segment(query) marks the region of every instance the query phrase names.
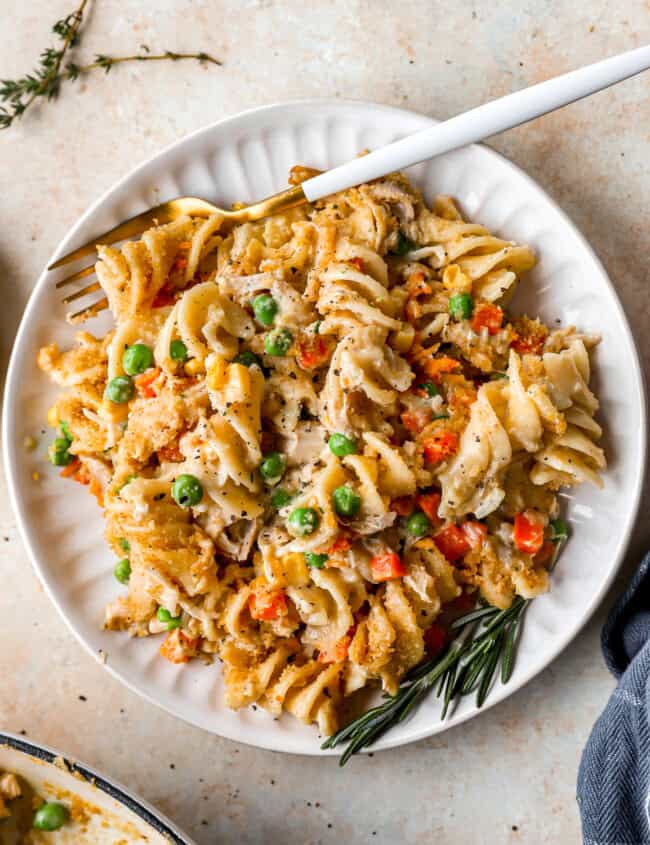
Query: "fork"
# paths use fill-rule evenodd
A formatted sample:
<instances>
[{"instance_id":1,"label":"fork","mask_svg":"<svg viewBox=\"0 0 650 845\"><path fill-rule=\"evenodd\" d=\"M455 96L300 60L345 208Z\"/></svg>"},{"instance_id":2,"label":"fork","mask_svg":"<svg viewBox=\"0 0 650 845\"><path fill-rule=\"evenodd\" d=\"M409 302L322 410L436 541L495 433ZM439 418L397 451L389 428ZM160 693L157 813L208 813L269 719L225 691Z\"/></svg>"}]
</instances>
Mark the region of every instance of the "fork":
<instances>
[{"instance_id":1,"label":"fork","mask_svg":"<svg viewBox=\"0 0 650 845\"><path fill-rule=\"evenodd\" d=\"M583 98L650 68L650 44L553 78L482 105L450 119L390 144L333 169L319 174L254 204L225 210L197 197L182 197L170 200L133 217L52 263L47 270L52 270L95 253L96 246L110 244L138 236L153 224L173 221L182 215L202 217L220 213L228 223L235 224L254 221L322 198L480 140L517 126ZM68 316L70 322L79 322L94 316L109 306L105 297ZM57 282L56 287L62 288L93 275L95 266L91 264ZM101 289L96 281L64 297L63 302L68 304Z\"/></svg>"}]
</instances>

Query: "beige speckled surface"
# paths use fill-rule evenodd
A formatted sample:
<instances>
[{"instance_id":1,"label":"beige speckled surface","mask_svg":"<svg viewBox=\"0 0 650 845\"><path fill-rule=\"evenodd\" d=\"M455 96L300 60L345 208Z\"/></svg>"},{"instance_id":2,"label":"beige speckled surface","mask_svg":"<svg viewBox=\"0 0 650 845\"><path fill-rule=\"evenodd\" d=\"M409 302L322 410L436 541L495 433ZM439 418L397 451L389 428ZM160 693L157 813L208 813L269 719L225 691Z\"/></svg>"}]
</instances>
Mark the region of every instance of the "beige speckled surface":
<instances>
[{"instance_id":1,"label":"beige speckled surface","mask_svg":"<svg viewBox=\"0 0 650 845\"><path fill-rule=\"evenodd\" d=\"M128 51L144 41L154 47L210 50L224 59L223 69L168 64L128 67L75 84L56 105L31 112L20 125L0 135L0 274L2 298L0 342L3 368L27 294L57 243L87 205L135 164L183 135L214 120L260 104L303 96L346 96L405 106L442 118L487 99L650 40L650 4L629 0L618 4L597 0L577 4L539 0L486 3L295 1L156 0L96 0L83 51ZM598 632L606 609L621 586L620 579L593 622L549 669L510 700L464 726L419 744L354 761L341 773L334 760L290 757L256 750L207 735L172 718L134 696L109 677L74 641L33 576L4 495L0 510L0 726L62 748L132 786L188 830L201 845L218 842L375 843L575 843L579 838L574 782L581 748L613 685L598 654ZM590 239L612 276L636 334L646 366L649 361L647 266L650 238L646 222L650 175L647 152L650 135L646 75L494 140L492 144L522 166L548 190ZM28 71L40 49L49 43L49 25L73 6L73 0L0 0L0 78ZM630 567L649 540L647 522L638 526L629 557Z\"/></svg>"}]
</instances>

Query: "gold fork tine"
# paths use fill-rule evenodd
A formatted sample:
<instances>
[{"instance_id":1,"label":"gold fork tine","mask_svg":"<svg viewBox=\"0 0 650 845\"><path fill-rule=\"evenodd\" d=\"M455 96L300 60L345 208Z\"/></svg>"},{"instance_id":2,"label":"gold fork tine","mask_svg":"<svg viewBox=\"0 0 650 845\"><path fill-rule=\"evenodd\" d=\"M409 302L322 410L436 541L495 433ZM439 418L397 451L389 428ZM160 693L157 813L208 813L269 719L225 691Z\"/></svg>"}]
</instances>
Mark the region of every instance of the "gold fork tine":
<instances>
[{"instance_id":1,"label":"gold fork tine","mask_svg":"<svg viewBox=\"0 0 650 845\"><path fill-rule=\"evenodd\" d=\"M94 254L98 244L106 245L130 238L142 233L156 220L162 223L169 222L171 218L164 215L162 210L168 204L163 204L144 213L133 217L105 233L98 239L93 240L65 255L49 266L50 271L78 259Z\"/></svg>"},{"instance_id":2,"label":"gold fork tine","mask_svg":"<svg viewBox=\"0 0 650 845\"><path fill-rule=\"evenodd\" d=\"M68 304L88 294L96 291L101 289L99 282L94 282L86 287L67 296L63 299L63 303Z\"/></svg>"},{"instance_id":3,"label":"gold fork tine","mask_svg":"<svg viewBox=\"0 0 650 845\"><path fill-rule=\"evenodd\" d=\"M105 298L102 299L73 314L65 316L68 322L73 325L84 322L85 320L90 318L108 307L108 300Z\"/></svg>"},{"instance_id":4,"label":"gold fork tine","mask_svg":"<svg viewBox=\"0 0 650 845\"><path fill-rule=\"evenodd\" d=\"M242 206L230 211L221 209L202 199L195 197L181 197L168 201L131 218L82 246L60 258L49 266L47 270L53 270L84 257L94 254L98 245L106 245L129 239L142 234L149 226L164 224L177 219L182 215L206 217L216 214L220 215L231 223L239 223L251 220L257 220L274 213L307 203L307 199L301 186L294 184L289 188L250 206ZM97 314L108 307L108 299L104 297L85 308L66 317L69 323L78 324ZM59 288L92 275L94 271L94 265L89 265L59 281L55 286ZM70 293L63 301L67 304L102 288L96 280L77 292Z\"/></svg>"},{"instance_id":5,"label":"gold fork tine","mask_svg":"<svg viewBox=\"0 0 650 845\"><path fill-rule=\"evenodd\" d=\"M107 245L139 235L154 224L163 224L173 220L184 214L189 214L197 216L208 216L219 211L215 206L204 200L192 197L181 197L161 204L138 215L134 216L95 239L65 255L47 268L52 270L83 257L94 254L97 245ZM229 216L230 212L222 212L225 216Z\"/></svg>"},{"instance_id":6,"label":"gold fork tine","mask_svg":"<svg viewBox=\"0 0 650 845\"><path fill-rule=\"evenodd\" d=\"M59 289L93 274L95 270L95 266L94 263L72 274L57 282L55 287Z\"/></svg>"}]
</instances>

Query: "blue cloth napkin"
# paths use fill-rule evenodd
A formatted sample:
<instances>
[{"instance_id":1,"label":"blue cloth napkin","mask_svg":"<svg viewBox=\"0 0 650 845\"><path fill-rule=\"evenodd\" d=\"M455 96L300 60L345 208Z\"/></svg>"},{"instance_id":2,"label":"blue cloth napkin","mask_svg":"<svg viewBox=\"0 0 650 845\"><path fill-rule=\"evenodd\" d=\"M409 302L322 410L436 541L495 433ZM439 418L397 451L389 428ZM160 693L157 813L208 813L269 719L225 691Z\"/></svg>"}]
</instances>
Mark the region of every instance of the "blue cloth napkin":
<instances>
[{"instance_id":1,"label":"blue cloth napkin","mask_svg":"<svg viewBox=\"0 0 650 845\"><path fill-rule=\"evenodd\" d=\"M602 649L608 667L618 680L618 684L601 716L595 724L584 751L578 774L577 796L581 817L585 845L650 845L649 799L650 773L650 552L643 560L624 594L612 610L602 633Z\"/></svg>"}]
</instances>

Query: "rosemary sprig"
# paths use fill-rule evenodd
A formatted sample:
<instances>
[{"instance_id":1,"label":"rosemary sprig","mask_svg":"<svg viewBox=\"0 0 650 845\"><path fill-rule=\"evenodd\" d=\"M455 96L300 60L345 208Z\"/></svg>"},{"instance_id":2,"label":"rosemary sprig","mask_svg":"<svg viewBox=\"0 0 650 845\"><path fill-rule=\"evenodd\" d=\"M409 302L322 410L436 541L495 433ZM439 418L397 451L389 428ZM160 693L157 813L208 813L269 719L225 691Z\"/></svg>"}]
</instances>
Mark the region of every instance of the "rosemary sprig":
<instances>
[{"instance_id":1,"label":"rosemary sprig","mask_svg":"<svg viewBox=\"0 0 650 845\"><path fill-rule=\"evenodd\" d=\"M323 742L320 749L329 749L348 743L338 764L343 767L353 754L369 746L394 726L405 719L429 691L437 685L436 696L443 699L441 718L445 718L451 704L458 698L476 691L476 706L482 707L491 688L497 668L501 666L501 682L507 683L512 675L522 620L530 601L517 595L508 609L503 610L490 606L480 606L453 621L449 627L451 632L458 632L444 653L416 666L403 679L396 695L384 695L384 703L373 707ZM551 522L552 540L556 546L548 570L555 568L560 552L568 538L568 527L562 519Z\"/></svg>"},{"instance_id":2,"label":"rosemary sprig","mask_svg":"<svg viewBox=\"0 0 650 845\"><path fill-rule=\"evenodd\" d=\"M204 52L186 53L167 51L153 55L146 45L142 45L140 54L115 57L98 53L92 62L80 64L70 61L63 65L64 60L70 49L80 44L80 30L88 0L81 0L77 9L66 17L56 22L51 30L63 43L57 48L47 48L40 54L38 67L31 73L14 80L0 79L0 123L0 129L8 128L39 98L50 100L56 98L64 81L75 81L82 75L102 68L107 74L115 65L129 62L194 60L203 63L222 64L219 60Z\"/></svg>"},{"instance_id":3,"label":"rosemary sprig","mask_svg":"<svg viewBox=\"0 0 650 845\"><path fill-rule=\"evenodd\" d=\"M404 720L430 690L437 686L437 695L443 697L442 719L446 716L449 707L456 698L476 691L477 706L482 707L492 684L496 670L500 662L502 682L506 683L511 676L514 663L514 653L524 612L530 602L517 596L508 609L502 610L492 607L479 608L455 620L450 629L459 632L442 656L437 656L415 668L404 679L397 693L392 696L385 696L385 702L372 708L326 740L320 748L329 749L348 743L338 765L344 766L352 755L370 745L395 725Z\"/></svg>"}]
</instances>

